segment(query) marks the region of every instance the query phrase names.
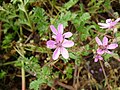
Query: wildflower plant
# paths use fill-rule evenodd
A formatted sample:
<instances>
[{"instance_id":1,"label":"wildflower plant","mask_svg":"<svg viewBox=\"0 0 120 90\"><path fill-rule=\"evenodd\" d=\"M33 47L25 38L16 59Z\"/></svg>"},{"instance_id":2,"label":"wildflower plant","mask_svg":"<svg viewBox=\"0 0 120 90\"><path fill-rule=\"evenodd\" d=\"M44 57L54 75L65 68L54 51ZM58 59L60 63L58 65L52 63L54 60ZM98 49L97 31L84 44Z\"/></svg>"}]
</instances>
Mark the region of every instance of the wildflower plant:
<instances>
[{"instance_id":1,"label":"wildflower plant","mask_svg":"<svg viewBox=\"0 0 120 90\"><path fill-rule=\"evenodd\" d=\"M114 16L114 13L109 12L107 11L113 9L115 12L115 17L119 17L116 13L115 8L120 9L117 7L112 8L111 3L114 4L113 0L97 0L81 0L83 1L77 0L1 0L0 3L0 78L1 80L0 85L0 89L5 90L11 90L15 89L26 90L32 89L33 90L79 90L101 90L105 89L106 90L110 89L115 90L119 89L119 75L120 77L119 69L120 63L118 63L120 60L119 50L120 32L117 32L119 26L120 18L115 19L117 20L110 19L110 17ZM107 17L105 23L100 22L96 24L96 21L101 20L101 17ZM64 32L64 27L66 27L66 32ZM54 23L54 25L50 25L50 23ZM100 76L104 73L104 77ZM57 29L54 27L58 25ZM95 52L93 55L93 50ZM52 35L50 34L52 31Z\"/></svg>"}]
</instances>

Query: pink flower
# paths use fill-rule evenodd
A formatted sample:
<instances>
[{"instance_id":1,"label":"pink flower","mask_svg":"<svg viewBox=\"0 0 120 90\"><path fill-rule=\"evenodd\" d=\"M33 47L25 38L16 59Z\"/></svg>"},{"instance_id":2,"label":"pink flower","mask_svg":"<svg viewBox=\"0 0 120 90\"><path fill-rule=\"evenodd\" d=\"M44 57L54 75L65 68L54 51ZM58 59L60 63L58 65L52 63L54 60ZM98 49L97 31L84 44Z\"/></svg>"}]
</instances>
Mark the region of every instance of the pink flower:
<instances>
[{"instance_id":1,"label":"pink flower","mask_svg":"<svg viewBox=\"0 0 120 90\"><path fill-rule=\"evenodd\" d=\"M53 56L51 57L55 60L58 59L59 55L62 54L62 56L66 59L70 58L69 57L69 54L66 48L68 47L72 47L74 44L74 42L70 40L66 40L61 33L56 33L56 40L55 41L51 40L47 41L47 47L51 49L55 49L54 53L53 51Z\"/></svg>"},{"instance_id":2,"label":"pink flower","mask_svg":"<svg viewBox=\"0 0 120 90\"><path fill-rule=\"evenodd\" d=\"M63 29L63 24L59 24L58 26L58 30L52 25L50 25L51 31L52 31L54 35L51 37L56 38L57 33L58 34L62 34L64 38L68 38L72 36L72 33L71 32L67 32L63 34L64 28Z\"/></svg>"},{"instance_id":3,"label":"pink flower","mask_svg":"<svg viewBox=\"0 0 120 90\"><path fill-rule=\"evenodd\" d=\"M111 20L113 19L108 19L107 18L106 23L98 23L98 25L102 26L99 28L104 28L113 29L115 26L120 20L120 18L119 18L114 21Z\"/></svg>"},{"instance_id":4,"label":"pink flower","mask_svg":"<svg viewBox=\"0 0 120 90\"><path fill-rule=\"evenodd\" d=\"M103 60L102 56L98 54L96 54L94 60L94 62L98 62L98 60Z\"/></svg>"},{"instance_id":5,"label":"pink flower","mask_svg":"<svg viewBox=\"0 0 120 90\"><path fill-rule=\"evenodd\" d=\"M96 41L99 46L99 48L97 50L97 54L100 54L101 55L105 53L111 54L113 53L108 50L109 49L114 49L118 47L118 43L117 45L116 43L108 45L108 39L105 35L103 39L101 43L101 41L97 36L95 39Z\"/></svg>"}]
</instances>

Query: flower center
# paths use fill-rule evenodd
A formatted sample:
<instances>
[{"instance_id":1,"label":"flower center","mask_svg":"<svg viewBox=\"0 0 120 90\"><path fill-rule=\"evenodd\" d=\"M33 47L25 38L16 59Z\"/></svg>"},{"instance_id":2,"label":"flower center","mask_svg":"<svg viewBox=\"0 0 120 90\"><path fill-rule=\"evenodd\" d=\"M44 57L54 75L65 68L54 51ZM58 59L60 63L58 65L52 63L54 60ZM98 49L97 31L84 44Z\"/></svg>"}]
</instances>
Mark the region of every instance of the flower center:
<instances>
[{"instance_id":1,"label":"flower center","mask_svg":"<svg viewBox=\"0 0 120 90\"><path fill-rule=\"evenodd\" d=\"M103 45L98 46L101 48L99 49L106 50L107 49L107 45L103 46Z\"/></svg>"},{"instance_id":2,"label":"flower center","mask_svg":"<svg viewBox=\"0 0 120 90\"><path fill-rule=\"evenodd\" d=\"M59 40L58 44L57 42L56 45L58 47L62 47L62 42L61 44Z\"/></svg>"}]
</instances>

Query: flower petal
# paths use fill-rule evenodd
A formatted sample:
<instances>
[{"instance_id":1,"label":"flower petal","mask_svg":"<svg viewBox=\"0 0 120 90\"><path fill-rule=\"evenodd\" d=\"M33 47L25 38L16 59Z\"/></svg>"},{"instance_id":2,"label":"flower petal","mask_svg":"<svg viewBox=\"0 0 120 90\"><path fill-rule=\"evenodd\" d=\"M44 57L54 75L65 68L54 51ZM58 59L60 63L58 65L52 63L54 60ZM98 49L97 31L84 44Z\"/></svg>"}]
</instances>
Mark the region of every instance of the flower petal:
<instances>
[{"instance_id":1,"label":"flower petal","mask_svg":"<svg viewBox=\"0 0 120 90\"><path fill-rule=\"evenodd\" d=\"M97 54L101 54L100 55L104 54L105 50L103 50L99 48L97 50Z\"/></svg>"},{"instance_id":2,"label":"flower petal","mask_svg":"<svg viewBox=\"0 0 120 90\"><path fill-rule=\"evenodd\" d=\"M65 39L62 44L63 47L72 47L74 44L74 42L70 40L67 40Z\"/></svg>"},{"instance_id":3,"label":"flower petal","mask_svg":"<svg viewBox=\"0 0 120 90\"><path fill-rule=\"evenodd\" d=\"M52 38L56 39L56 35L52 35Z\"/></svg>"},{"instance_id":4,"label":"flower petal","mask_svg":"<svg viewBox=\"0 0 120 90\"><path fill-rule=\"evenodd\" d=\"M61 53L64 58L67 59L69 58L69 54L67 50L68 49L66 49L63 47L61 47Z\"/></svg>"},{"instance_id":5,"label":"flower petal","mask_svg":"<svg viewBox=\"0 0 120 90\"><path fill-rule=\"evenodd\" d=\"M94 62L98 62L98 58L96 57L95 56Z\"/></svg>"},{"instance_id":6,"label":"flower petal","mask_svg":"<svg viewBox=\"0 0 120 90\"><path fill-rule=\"evenodd\" d=\"M105 36L104 36L103 40L102 43L103 41L103 46L108 45L108 38Z\"/></svg>"},{"instance_id":7,"label":"flower petal","mask_svg":"<svg viewBox=\"0 0 120 90\"><path fill-rule=\"evenodd\" d=\"M103 60L103 57L99 55L99 60Z\"/></svg>"},{"instance_id":8,"label":"flower petal","mask_svg":"<svg viewBox=\"0 0 120 90\"><path fill-rule=\"evenodd\" d=\"M105 53L111 54L113 53L108 50L106 50Z\"/></svg>"},{"instance_id":9,"label":"flower petal","mask_svg":"<svg viewBox=\"0 0 120 90\"><path fill-rule=\"evenodd\" d=\"M56 35L58 33L55 27L53 26L55 25L50 25L50 28L52 32Z\"/></svg>"},{"instance_id":10,"label":"flower petal","mask_svg":"<svg viewBox=\"0 0 120 90\"><path fill-rule=\"evenodd\" d=\"M48 41L47 41L46 45L47 43L47 48L53 49L56 48L56 44L55 46L56 42L52 40L50 40Z\"/></svg>"},{"instance_id":11,"label":"flower petal","mask_svg":"<svg viewBox=\"0 0 120 90\"><path fill-rule=\"evenodd\" d=\"M98 25L102 26L99 28L109 28L110 25L105 23L98 23Z\"/></svg>"},{"instance_id":12,"label":"flower petal","mask_svg":"<svg viewBox=\"0 0 120 90\"><path fill-rule=\"evenodd\" d=\"M62 35L66 38L68 38L72 36L72 33L71 32L67 32Z\"/></svg>"},{"instance_id":13,"label":"flower petal","mask_svg":"<svg viewBox=\"0 0 120 90\"><path fill-rule=\"evenodd\" d=\"M54 52L53 51L53 56L51 57L55 60L58 59L58 58L60 54L60 48L56 48Z\"/></svg>"},{"instance_id":14,"label":"flower petal","mask_svg":"<svg viewBox=\"0 0 120 90\"><path fill-rule=\"evenodd\" d=\"M116 23L120 21L120 18L117 18L115 21Z\"/></svg>"},{"instance_id":15,"label":"flower petal","mask_svg":"<svg viewBox=\"0 0 120 90\"><path fill-rule=\"evenodd\" d=\"M59 33L56 35L56 41L57 43L61 43L63 40L63 35Z\"/></svg>"},{"instance_id":16,"label":"flower petal","mask_svg":"<svg viewBox=\"0 0 120 90\"><path fill-rule=\"evenodd\" d=\"M114 49L118 47L118 44L111 44L107 46L107 49Z\"/></svg>"},{"instance_id":17,"label":"flower petal","mask_svg":"<svg viewBox=\"0 0 120 90\"><path fill-rule=\"evenodd\" d=\"M113 21L111 19L107 19L106 22L107 23L111 23Z\"/></svg>"},{"instance_id":18,"label":"flower petal","mask_svg":"<svg viewBox=\"0 0 120 90\"><path fill-rule=\"evenodd\" d=\"M59 24L58 27L58 33L63 34L63 24Z\"/></svg>"},{"instance_id":19,"label":"flower petal","mask_svg":"<svg viewBox=\"0 0 120 90\"><path fill-rule=\"evenodd\" d=\"M95 37L95 39L97 43L99 46L103 44L102 43L101 40L97 37Z\"/></svg>"}]
</instances>

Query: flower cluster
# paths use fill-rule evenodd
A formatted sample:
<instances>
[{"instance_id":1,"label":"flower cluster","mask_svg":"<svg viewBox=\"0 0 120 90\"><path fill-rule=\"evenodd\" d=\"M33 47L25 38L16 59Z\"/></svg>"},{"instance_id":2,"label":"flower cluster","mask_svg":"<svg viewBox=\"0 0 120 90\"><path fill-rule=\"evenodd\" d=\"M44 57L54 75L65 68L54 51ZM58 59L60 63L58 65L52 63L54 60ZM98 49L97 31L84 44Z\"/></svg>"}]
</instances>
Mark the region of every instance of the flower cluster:
<instances>
[{"instance_id":1,"label":"flower cluster","mask_svg":"<svg viewBox=\"0 0 120 90\"><path fill-rule=\"evenodd\" d=\"M108 39L105 35L102 41L97 37L95 39L99 47L98 48L96 52L96 54L94 58L94 61L97 62L99 60L103 60L102 56L100 55L103 55L105 53L112 54L112 52L108 50L110 49L110 50L114 49L118 47L118 44L117 43L109 44L108 43ZM115 28L116 24L120 21L120 18L119 18L114 21L110 20L112 19L108 19L107 18L106 23L98 23L99 26L100 24L100 28L109 29L115 29L116 27Z\"/></svg>"},{"instance_id":2,"label":"flower cluster","mask_svg":"<svg viewBox=\"0 0 120 90\"><path fill-rule=\"evenodd\" d=\"M55 60L58 59L59 55L62 54L62 56L66 59L70 58L69 57L69 54L66 48L71 47L74 45L74 42L70 40L68 40L66 39L72 36L72 33L71 32L67 32L63 34L64 28L63 30L63 25L61 24L58 25L58 30L52 25L51 24L50 28L53 33L53 36L51 36L55 39L53 40L51 40L47 41L47 47L51 49L55 49L54 53L53 51L53 56L51 57Z\"/></svg>"},{"instance_id":3,"label":"flower cluster","mask_svg":"<svg viewBox=\"0 0 120 90\"><path fill-rule=\"evenodd\" d=\"M52 38L55 40L51 40L47 41L47 47L51 49L55 49L55 51L53 53L52 57L54 60L58 59L59 55L62 54L62 56L66 59L70 58L69 57L69 54L66 48L71 47L74 45L74 42L70 40L66 40L73 35L72 34L71 32L62 33L64 32L63 24L59 24L57 29L53 26L55 25L50 25L50 28L53 33ZM105 35L102 41L97 37L95 37L95 39L99 47L98 48L96 51L96 53L94 57L94 61L97 62L99 60L103 60L102 54L103 55L105 53L111 54L113 53L109 50L112 50L118 47L118 44L116 43L109 44L108 41L108 39ZM106 23L98 23L99 26L100 24L100 28L109 29L113 29L113 31L116 27L116 25L120 20L120 18L119 18L114 21L111 20L113 19L108 19L107 18Z\"/></svg>"}]
</instances>

